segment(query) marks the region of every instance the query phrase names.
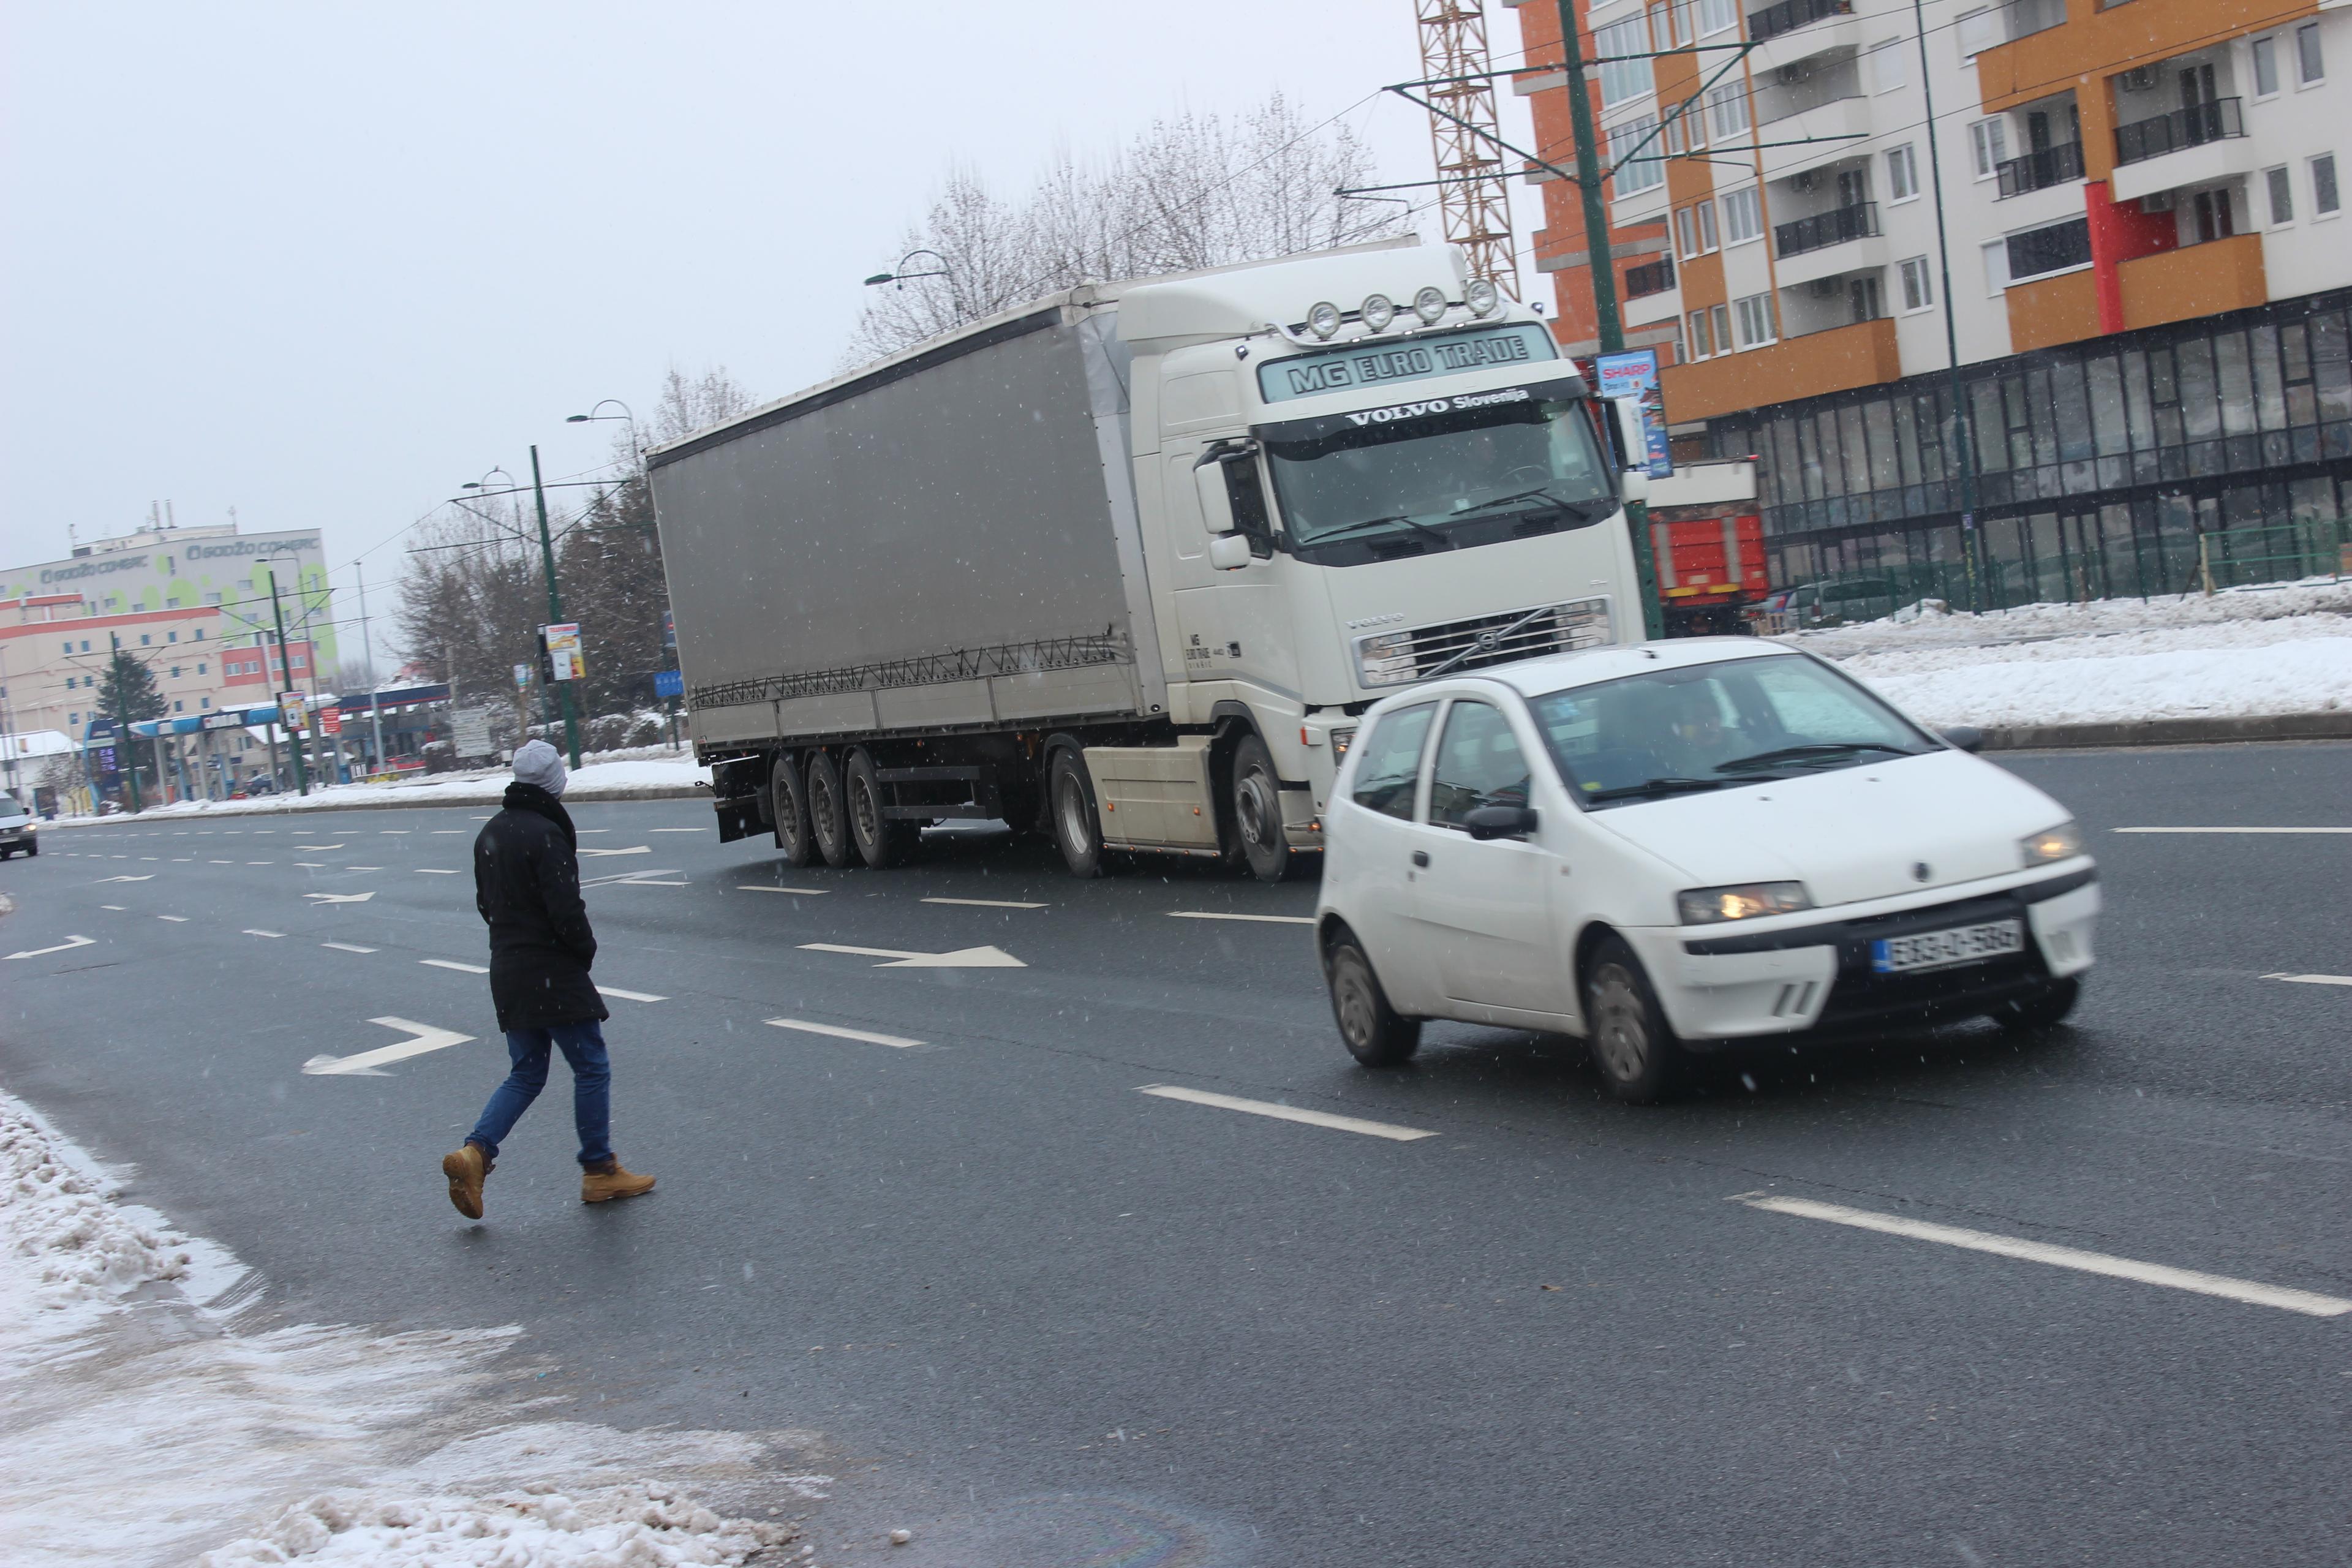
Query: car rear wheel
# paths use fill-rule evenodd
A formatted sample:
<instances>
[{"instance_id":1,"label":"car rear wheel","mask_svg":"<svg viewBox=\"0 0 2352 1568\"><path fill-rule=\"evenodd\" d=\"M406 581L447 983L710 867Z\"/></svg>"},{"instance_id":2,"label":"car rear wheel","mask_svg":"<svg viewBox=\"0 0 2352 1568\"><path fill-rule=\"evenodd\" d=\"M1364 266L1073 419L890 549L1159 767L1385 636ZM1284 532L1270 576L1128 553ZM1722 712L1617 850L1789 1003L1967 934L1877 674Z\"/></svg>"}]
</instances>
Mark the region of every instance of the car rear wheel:
<instances>
[{"instance_id":1,"label":"car rear wheel","mask_svg":"<svg viewBox=\"0 0 2352 1568\"><path fill-rule=\"evenodd\" d=\"M2060 1025L2070 1014L2081 997L2080 977L2072 976L2052 981L2030 994L2002 1003L1988 1016L2005 1031L2022 1033L2045 1029Z\"/></svg>"},{"instance_id":2,"label":"car rear wheel","mask_svg":"<svg viewBox=\"0 0 2352 1568\"><path fill-rule=\"evenodd\" d=\"M772 802L776 842L786 864L796 868L809 866L816 858L807 798L797 759L790 752L778 756L772 780Z\"/></svg>"},{"instance_id":3,"label":"car rear wheel","mask_svg":"<svg viewBox=\"0 0 2352 1568\"><path fill-rule=\"evenodd\" d=\"M1055 753L1048 771L1050 821L1055 842L1072 875L1090 879L1102 875L1104 852L1094 794L1081 756L1066 748Z\"/></svg>"},{"instance_id":4,"label":"car rear wheel","mask_svg":"<svg viewBox=\"0 0 2352 1568\"><path fill-rule=\"evenodd\" d=\"M846 818L854 845L868 867L880 870L903 863L919 838L920 826L912 820L889 818L886 809L886 795L870 753L862 749L851 753L844 779Z\"/></svg>"},{"instance_id":5,"label":"car rear wheel","mask_svg":"<svg viewBox=\"0 0 2352 1568\"><path fill-rule=\"evenodd\" d=\"M1400 1016L1391 1006L1366 953L1352 932L1343 932L1327 950L1325 965L1332 1008L1344 1044L1358 1063L1370 1068L1402 1066L1413 1057L1420 1042L1421 1020Z\"/></svg>"},{"instance_id":6,"label":"car rear wheel","mask_svg":"<svg viewBox=\"0 0 2352 1568\"><path fill-rule=\"evenodd\" d=\"M1684 1047L1669 1027L1638 959L1622 939L1612 936L1603 941L1591 955L1584 979L1585 1019L1591 1058L1611 1093L1623 1102L1637 1104L1654 1103L1668 1096L1680 1080L1685 1063Z\"/></svg>"},{"instance_id":7,"label":"car rear wheel","mask_svg":"<svg viewBox=\"0 0 2352 1568\"><path fill-rule=\"evenodd\" d=\"M837 868L848 867L856 858L844 809L842 782L838 766L829 754L818 749L807 753L804 775L813 838L826 865Z\"/></svg>"}]
</instances>

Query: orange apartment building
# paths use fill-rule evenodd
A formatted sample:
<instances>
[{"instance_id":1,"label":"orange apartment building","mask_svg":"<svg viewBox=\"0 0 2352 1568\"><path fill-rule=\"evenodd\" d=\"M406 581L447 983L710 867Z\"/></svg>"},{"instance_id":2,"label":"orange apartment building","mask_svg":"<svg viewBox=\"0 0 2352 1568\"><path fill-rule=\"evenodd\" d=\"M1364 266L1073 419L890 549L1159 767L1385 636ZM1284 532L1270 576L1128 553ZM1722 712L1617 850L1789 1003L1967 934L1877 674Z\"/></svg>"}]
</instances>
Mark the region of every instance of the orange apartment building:
<instances>
[{"instance_id":1,"label":"orange apartment building","mask_svg":"<svg viewBox=\"0 0 2352 1568\"><path fill-rule=\"evenodd\" d=\"M1977 526L1988 603L2182 591L2197 583L2201 533L2255 578L2333 561L2352 506L2352 260L2336 161L2352 142L2352 21L2314 0L1932 0L1923 35L1908 0L1577 0L1585 58L1688 48L1659 59L1587 67L1606 164L1654 139L1612 179L1608 203L1628 345L1660 347L1666 410L1681 456L1759 456L1759 494L1776 584L1843 579L1896 598L1965 591L1964 522ZM1590 276L1575 187L1536 170L1546 213L1537 265L1555 277L1560 334L1575 353L1594 346ZM1529 68L1519 77L1547 161L1573 166L1554 0L1516 5ZM1952 399L1952 337L1969 447Z\"/></svg>"}]
</instances>

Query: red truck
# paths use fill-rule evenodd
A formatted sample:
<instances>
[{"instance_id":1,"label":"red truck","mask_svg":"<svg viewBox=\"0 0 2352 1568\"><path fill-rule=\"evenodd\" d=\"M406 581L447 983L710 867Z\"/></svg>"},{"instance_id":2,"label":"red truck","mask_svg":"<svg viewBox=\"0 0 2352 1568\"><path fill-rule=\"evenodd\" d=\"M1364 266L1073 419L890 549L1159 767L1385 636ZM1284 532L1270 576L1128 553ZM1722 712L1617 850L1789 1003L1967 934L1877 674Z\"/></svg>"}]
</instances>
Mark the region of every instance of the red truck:
<instances>
[{"instance_id":1,"label":"red truck","mask_svg":"<svg viewBox=\"0 0 2352 1568\"><path fill-rule=\"evenodd\" d=\"M1756 459L1751 458L1678 464L1673 476L1651 481L1648 512L1665 636L1678 637L1743 633L1753 630L1745 613L1769 594L1762 526L1756 506Z\"/></svg>"}]
</instances>

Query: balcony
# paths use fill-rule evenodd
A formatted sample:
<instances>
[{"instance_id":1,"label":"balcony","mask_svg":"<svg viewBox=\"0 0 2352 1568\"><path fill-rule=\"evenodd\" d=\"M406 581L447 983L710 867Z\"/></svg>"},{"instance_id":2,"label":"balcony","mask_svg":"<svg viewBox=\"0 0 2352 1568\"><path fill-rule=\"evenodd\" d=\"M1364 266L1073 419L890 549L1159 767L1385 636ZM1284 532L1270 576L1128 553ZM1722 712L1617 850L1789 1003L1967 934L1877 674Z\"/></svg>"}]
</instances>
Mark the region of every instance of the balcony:
<instances>
[{"instance_id":1,"label":"balcony","mask_svg":"<svg viewBox=\"0 0 2352 1568\"><path fill-rule=\"evenodd\" d=\"M1624 295L1629 300L1642 298L1665 292L1675 286L1675 266L1671 256L1661 255L1655 260L1626 268L1624 276Z\"/></svg>"},{"instance_id":2,"label":"balcony","mask_svg":"<svg viewBox=\"0 0 2352 1568\"><path fill-rule=\"evenodd\" d=\"M2117 165L2128 165L2175 152L2245 136L2239 98L2215 100L2115 128Z\"/></svg>"},{"instance_id":3,"label":"balcony","mask_svg":"<svg viewBox=\"0 0 2352 1568\"><path fill-rule=\"evenodd\" d=\"M1902 371L1894 320L1881 319L1793 337L1771 346L1666 368L1661 375L1666 405L1676 420L1693 420L1900 379Z\"/></svg>"},{"instance_id":4,"label":"balcony","mask_svg":"<svg viewBox=\"0 0 2352 1568\"><path fill-rule=\"evenodd\" d=\"M1865 202L1835 208L1811 217L1776 226L1774 231L1775 254L1786 258L1861 238L1874 237L1880 233L1876 204Z\"/></svg>"},{"instance_id":5,"label":"balcony","mask_svg":"<svg viewBox=\"0 0 2352 1568\"><path fill-rule=\"evenodd\" d=\"M2082 147L2079 142L2062 142L1996 164L2000 190L1996 199L2003 200L2082 178L2084 173Z\"/></svg>"},{"instance_id":6,"label":"balcony","mask_svg":"<svg viewBox=\"0 0 2352 1568\"><path fill-rule=\"evenodd\" d=\"M1853 11L1852 0L1782 0L1779 4L1748 14L1748 37L1758 45L1829 16L1851 15Z\"/></svg>"}]
</instances>

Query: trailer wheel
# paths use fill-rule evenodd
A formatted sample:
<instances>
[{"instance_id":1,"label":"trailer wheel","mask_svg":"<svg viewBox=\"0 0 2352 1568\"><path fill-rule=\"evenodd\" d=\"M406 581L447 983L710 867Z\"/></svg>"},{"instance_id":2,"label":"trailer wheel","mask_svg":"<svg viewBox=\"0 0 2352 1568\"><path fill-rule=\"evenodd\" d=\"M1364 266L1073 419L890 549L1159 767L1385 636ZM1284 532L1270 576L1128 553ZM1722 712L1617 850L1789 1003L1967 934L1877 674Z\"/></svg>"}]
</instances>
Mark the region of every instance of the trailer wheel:
<instances>
[{"instance_id":1,"label":"trailer wheel","mask_svg":"<svg viewBox=\"0 0 2352 1568\"><path fill-rule=\"evenodd\" d=\"M920 825L911 820L889 818L885 813L886 796L870 753L862 747L851 752L844 778L845 813L852 843L870 868L884 869L904 863L919 839Z\"/></svg>"},{"instance_id":2,"label":"trailer wheel","mask_svg":"<svg viewBox=\"0 0 2352 1568\"><path fill-rule=\"evenodd\" d=\"M1081 756L1072 750L1057 751L1047 773L1053 836L1072 875L1090 879L1102 874L1104 851L1095 796Z\"/></svg>"},{"instance_id":3,"label":"trailer wheel","mask_svg":"<svg viewBox=\"0 0 2352 1568\"><path fill-rule=\"evenodd\" d=\"M808 752L804 775L813 839L826 864L836 868L848 867L856 857L844 810L842 780L837 764L824 750Z\"/></svg>"},{"instance_id":4,"label":"trailer wheel","mask_svg":"<svg viewBox=\"0 0 2352 1568\"><path fill-rule=\"evenodd\" d=\"M772 798L775 839L786 864L797 868L808 866L816 858L806 793L795 756L789 752L778 755L772 775Z\"/></svg>"},{"instance_id":5,"label":"trailer wheel","mask_svg":"<svg viewBox=\"0 0 2352 1568\"><path fill-rule=\"evenodd\" d=\"M1268 749L1261 738L1254 733L1244 737L1235 751L1232 769L1233 818L1243 854L1253 875L1261 881L1280 882L1291 872L1297 862L1285 834L1278 778Z\"/></svg>"}]
</instances>

